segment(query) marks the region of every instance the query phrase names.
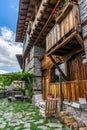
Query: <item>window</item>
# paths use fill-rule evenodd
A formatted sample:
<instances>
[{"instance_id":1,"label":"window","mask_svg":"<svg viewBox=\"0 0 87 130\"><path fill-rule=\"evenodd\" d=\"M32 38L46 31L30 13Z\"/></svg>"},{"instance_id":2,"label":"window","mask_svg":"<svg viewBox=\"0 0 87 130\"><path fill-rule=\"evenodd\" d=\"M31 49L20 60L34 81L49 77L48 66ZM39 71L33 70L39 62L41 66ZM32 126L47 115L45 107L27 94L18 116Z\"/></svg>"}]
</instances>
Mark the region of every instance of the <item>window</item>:
<instances>
[{"instance_id":1,"label":"window","mask_svg":"<svg viewBox=\"0 0 87 130\"><path fill-rule=\"evenodd\" d=\"M51 69L51 81L52 83L59 82L59 76L60 74L58 70L54 65ZM65 73L65 69L64 64L60 64L59 66L64 73ZM64 78L62 76L62 81L64 81Z\"/></svg>"},{"instance_id":2,"label":"window","mask_svg":"<svg viewBox=\"0 0 87 130\"><path fill-rule=\"evenodd\" d=\"M82 57L82 62L83 64L87 63L87 61L86 54L83 54Z\"/></svg>"}]
</instances>

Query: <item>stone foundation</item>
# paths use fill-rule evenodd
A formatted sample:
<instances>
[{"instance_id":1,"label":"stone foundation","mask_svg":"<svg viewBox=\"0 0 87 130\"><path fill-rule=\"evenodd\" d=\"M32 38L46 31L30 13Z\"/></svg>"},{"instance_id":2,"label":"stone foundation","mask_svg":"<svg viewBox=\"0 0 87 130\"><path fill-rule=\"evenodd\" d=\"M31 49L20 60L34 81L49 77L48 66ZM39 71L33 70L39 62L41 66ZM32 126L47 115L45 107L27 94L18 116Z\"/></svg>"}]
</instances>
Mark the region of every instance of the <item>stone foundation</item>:
<instances>
[{"instance_id":1,"label":"stone foundation","mask_svg":"<svg viewBox=\"0 0 87 130\"><path fill-rule=\"evenodd\" d=\"M83 110L80 108L75 108L71 106L71 103L65 103L64 101L63 106L63 110L67 110L69 113L69 115L74 117L76 119L74 120L81 121L84 123L85 123L86 127L87 125L87 110Z\"/></svg>"}]
</instances>

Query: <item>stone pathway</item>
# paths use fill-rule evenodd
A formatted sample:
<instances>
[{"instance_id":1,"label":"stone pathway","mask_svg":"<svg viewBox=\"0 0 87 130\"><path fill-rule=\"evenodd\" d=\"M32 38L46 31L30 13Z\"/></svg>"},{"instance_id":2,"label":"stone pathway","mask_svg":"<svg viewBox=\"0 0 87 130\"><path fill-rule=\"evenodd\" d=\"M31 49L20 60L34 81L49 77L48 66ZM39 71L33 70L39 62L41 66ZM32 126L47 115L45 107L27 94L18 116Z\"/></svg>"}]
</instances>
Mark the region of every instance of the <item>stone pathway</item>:
<instances>
[{"instance_id":1,"label":"stone pathway","mask_svg":"<svg viewBox=\"0 0 87 130\"><path fill-rule=\"evenodd\" d=\"M1 99L0 102L0 130L70 130L67 128L65 128L64 124L62 124L58 121L59 120L54 118L50 119L46 119L42 117L39 113L39 110L36 108L31 104L27 102L17 102L7 103L9 102L5 99Z\"/></svg>"}]
</instances>

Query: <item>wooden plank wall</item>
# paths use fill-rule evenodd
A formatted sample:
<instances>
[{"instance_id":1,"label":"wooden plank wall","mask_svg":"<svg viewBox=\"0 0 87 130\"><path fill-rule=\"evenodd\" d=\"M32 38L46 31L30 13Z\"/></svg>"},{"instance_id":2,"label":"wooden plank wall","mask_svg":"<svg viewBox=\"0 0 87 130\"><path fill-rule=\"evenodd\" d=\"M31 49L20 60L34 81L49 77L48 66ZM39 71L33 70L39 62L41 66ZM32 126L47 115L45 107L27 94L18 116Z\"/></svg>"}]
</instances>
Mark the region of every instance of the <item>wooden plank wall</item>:
<instances>
[{"instance_id":1,"label":"wooden plank wall","mask_svg":"<svg viewBox=\"0 0 87 130\"><path fill-rule=\"evenodd\" d=\"M87 80L81 80L79 81L75 81L63 82L62 86L62 90L63 98L66 99L67 99L74 102L74 101L78 101L79 96L81 98L86 98L87 100ZM59 97L59 83L49 83L51 84L47 87L50 87L46 90L50 90L45 94L49 93L52 93L54 96L54 98Z\"/></svg>"},{"instance_id":2,"label":"wooden plank wall","mask_svg":"<svg viewBox=\"0 0 87 130\"><path fill-rule=\"evenodd\" d=\"M52 29L50 33L47 35L46 40L46 49L47 51L53 46L60 40L60 28L59 24L56 24Z\"/></svg>"},{"instance_id":3,"label":"wooden plank wall","mask_svg":"<svg viewBox=\"0 0 87 130\"><path fill-rule=\"evenodd\" d=\"M68 69L69 76L71 81L76 80L87 80L87 63L83 64L85 63L82 63L82 53L81 53L73 57L72 58L72 59L68 61L68 66L69 64Z\"/></svg>"}]
</instances>

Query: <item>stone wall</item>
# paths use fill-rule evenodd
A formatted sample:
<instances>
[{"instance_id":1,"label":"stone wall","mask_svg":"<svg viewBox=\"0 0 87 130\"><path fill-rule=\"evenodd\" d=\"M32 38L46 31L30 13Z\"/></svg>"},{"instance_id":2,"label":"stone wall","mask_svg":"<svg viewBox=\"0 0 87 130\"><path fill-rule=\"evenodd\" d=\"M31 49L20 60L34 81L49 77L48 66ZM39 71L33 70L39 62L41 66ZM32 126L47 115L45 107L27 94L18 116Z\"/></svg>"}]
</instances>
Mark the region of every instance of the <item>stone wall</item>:
<instances>
[{"instance_id":1,"label":"stone wall","mask_svg":"<svg viewBox=\"0 0 87 130\"><path fill-rule=\"evenodd\" d=\"M87 19L87 0L80 0L79 5L80 12L80 16L82 27L82 31L83 39L85 39L84 42L84 47L86 58L86 64L87 62L87 21L86 23Z\"/></svg>"},{"instance_id":2,"label":"stone wall","mask_svg":"<svg viewBox=\"0 0 87 130\"><path fill-rule=\"evenodd\" d=\"M31 72L35 74L37 76L41 76L41 64L38 58L32 58L28 65L26 66L25 71Z\"/></svg>"},{"instance_id":3,"label":"stone wall","mask_svg":"<svg viewBox=\"0 0 87 130\"><path fill-rule=\"evenodd\" d=\"M63 110L67 110L68 111L70 116L73 116L77 121L81 121L85 123L86 127L87 125L87 110L82 110L81 108L77 108L73 107L68 103L67 105L67 103L63 103Z\"/></svg>"},{"instance_id":4,"label":"stone wall","mask_svg":"<svg viewBox=\"0 0 87 130\"><path fill-rule=\"evenodd\" d=\"M35 74L36 78L36 83L34 85L34 89L37 89L38 86L38 89L41 89L41 75L42 77L41 70L41 63L39 59L39 57L44 55L45 52L44 49L36 46L32 46L34 47L30 50L30 60L29 64L25 67L25 71L31 72ZM38 93L40 93L39 91Z\"/></svg>"},{"instance_id":5,"label":"stone wall","mask_svg":"<svg viewBox=\"0 0 87 130\"><path fill-rule=\"evenodd\" d=\"M5 98L11 96L17 95L21 95L21 92L20 91L12 90L5 90L5 93L4 91L0 92L0 98Z\"/></svg>"},{"instance_id":6,"label":"stone wall","mask_svg":"<svg viewBox=\"0 0 87 130\"><path fill-rule=\"evenodd\" d=\"M87 61L87 38L84 42L84 45L86 57L86 63Z\"/></svg>"},{"instance_id":7,"label":"stone wall","mask_svg":"<svg viewBox=\"0 0 87 130\"><path fill-rule=\"evenodd\" d=\"M44 48L39 47L37 46L33 46L33 47L30 51L30 61L35 55L35 57L42 56L46 53L45 52Z\"/></svg>"}]
</instances>

